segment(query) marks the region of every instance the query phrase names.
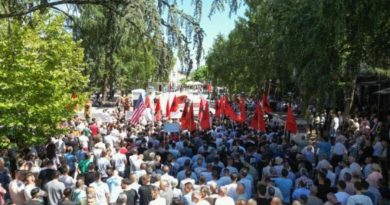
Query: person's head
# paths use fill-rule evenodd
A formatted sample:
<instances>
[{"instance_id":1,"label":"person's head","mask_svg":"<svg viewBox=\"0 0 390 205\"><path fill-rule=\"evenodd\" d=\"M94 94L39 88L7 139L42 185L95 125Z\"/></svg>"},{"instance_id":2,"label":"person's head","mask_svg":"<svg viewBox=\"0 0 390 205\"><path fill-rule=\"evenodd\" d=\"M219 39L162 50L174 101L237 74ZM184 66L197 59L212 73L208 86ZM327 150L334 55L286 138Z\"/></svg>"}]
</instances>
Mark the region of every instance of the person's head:
<instances>
[{"instance_id":1,"label":"person's head","mask_svg":"<svg viewBox=\"0 0 390 205\"><path fill-rule=\"evenodd\" d=\"M99 172L95 172L94 175L95 182L96 181L100 181L101 179L101 174Z\"/></svg>"},{"instance_id":2,"label":"person's head","mask_svg":"<svg viewBox=\"0 0 390 205\"><path fill-rule=\"evenodd\" d=\"M245 178L248 174L248 170L246 168L242 168L240 171L240 174L241 178Z\"/></svg>"},{"instance_id":3,"label":"person's head","mask_svg":"<svg viewBox=\"0 0 390 205\"><path fill-rule=\"evenodd\" d=\"M273 197L270 204L273 205L282 205L282 203L281 199L277 197Z\"/></svg>"},{"instance_id":4,"label":"person's head","mask_svg":"<svg viewBox=\"0 0 390 205\"><path fill-rule=\"evenodd\" d=\"M143 175L141 179L142 180L142 184L144 185L148 185L150 182L150 176L148 175Z\"/></svg>"},{"instance_id":5,"label":"person's head","mask_svg":"<svg viewBox=\"0 0 390 205\"><path fill-rule=\"evenodd\" d=\"M32 198L32 199L36 199L39 198L40 189L38 188L33 188L30 193Z\"/></svg>"},{"instance_id":6,"label":"person's head","mask_svg":"<svg viewBox=\"0 0 390 205\"><path fill-rule=\"evenodd\" d=\"M242 199L238 199L236 202L236 205L246 205L246 201Z\"/></svg>"},{"instance_id":7,"label":"person's head","mask_svg":"<svg viewBox=\"0 0 390 205\"><path fill-rule=\"evenodd\" d=\"M176 178L171 181L171 185L174 189L175 188L178 186L178 180Z\"/></svg>"},{"instance_id":8,"label":"person's head","mask_svg":"<svg viewBox=\"0 0 390 205\"><path fill-rule=\"evenodd\" d=\"M191 182L187 182L186 184L185 182L184 189L185 193L189 193L193 191L193 184Z\"/></svg>"},{"instance_id":9,"label":"person's head","mask_svg":"<svg viewBox=\"0 0 390 205\"><path fill-rule=\"evenodd\" d=\"M318 192L318 188L314 185L313 184L310 188L310 195L315 196L316 196Z\"/></svg>"},{"instance_id":10,"label":"person's head","mask_svg":"<svg viewBox=\"0 0 390 205\"><path fill-rule=\"evenodd\" d=\"M121 188L124 190L126 190L129 185L131 184L131 180L126 178L124 178L123 180L122 178L121 184Z\"/></svg>"},{"instance_id":11,"label":"person's head","mask_svg":"<svg viewBox=\"0 0 390 205\"><path fill-rule=\"evenodd\" d=\"M159 188L156 186L152 186L151 191L153 200L154 199L155 199L159 197Z\"/></svg>"},{"instance_id":12,"label":"person's head","mask_svg":"<svg viewBox=\"0 0 390 205\"><path fill-rule=\"evenodd\" d=\"M344 175L344 181L346 182L350 182L352 178L352 175L350 173L346 172Z\"/></svg>"},{"instance_id":13,"label":"person's head","mask_svg":"<svg viewBox=\"0 0 390 205\"><path fill-rule=\"evenodd\" d=\"M288 170L284 168L283 168L281 172L282 177L286 177L285 178L288 176Z\"/></svg>"},{"instance_id":14,"label":"person's head","mask_svg":"<svg viewBox=\"0 0 390 205\"><path fill-rule=\"evenodd\" d=\"M130 174L129 178L131 182L132 183L137 182L137 175L135 173L131 173L133 174Z\"/></svg>"},{"instance_id":15,"label":"person's head","mask_svg":"<svg viewBox=\"0 0 390 205\"><path fill-rule=\"evenodd\" d=\"M266 195L267 189L266 185L265 185L261 183L260 182L257 186L257 191L260 196L263 197Z\"/></svg>"},{"instance_id":16,"label":"person's head","mask_svg":"<svg viewBox=\"0 0 390 205\"><path fill-rule=\"evenodd\" d=\"M344 191L346 187L346 183L344 181L340 180L337 182L337 187L338 191Z\"/></svg>"},{"instance_id":17,"label":"person's head","mask_svg":"<svg viewBox=\"0 0 390 205\"><path fill-rule=\"evenodd\" d=\"M200 190L202 197L203 198L205 198L210 195L210 191L208 187L206 186L202 186Z\"/></svg>"},{"instance_id":18,"label":"person's head","mask_svg":"<svg viewBox=\"0 0 390 205\"><path fill-rule=\"evenodd\" d=\"M245 185L242 183L238 183L237 185L236 192L238 195L245 193Z\"/></svg>"},{"instance_id":19,"label":"person's head","mask_svg":"<svg viewBox=\"0 0 390 205\"><path fill-rule=\"evenodd\" d=\"M357 192L359 192L363 191L363 187L361 182L360 181L356 181L354 184L354 186Z\"/></svg>"},{"instance_id":20,"label":"person's head","mask_svg":"<svg viewBox=\"0 0 390 205\"><path fill-rule=\"evenodd\" d=\"M223 175L225 176L229 176L230 174L230 173L229 169L225 168L223 170Z\"/></svg>"},{"instance_id":21,"label":"person's head","mask_svg":"<svg viewBox=\"0 0 390 205\"><path fill-rule=\"evenodd\" d=\"M58 179L60 177L61 173L59 171L55 171L53 175L53 179Z\"/></svg>"},{"instance_id":22,"label":"person's head","mask_svg":"<svg viewBox=\"0 0 390 205\"><path fill-rule=\"evenodd\" d=\"M191 178L192 172L191 170L186 170L185 173L185 177L187 178Z\"/></svg>"},{"instance_id":23,"label":"person's head","mask_svg":"<svg viewBox=\"0 0 390 205\"><path fill-rule=\"evenodd\" d=\"M124 193L120 193L117 199L116 204L117 205L126 205L127 201L127 195Z\"/></svg>"},{"instance_id":24,"label":"person's head","mask_svg":"<svg viewBox=\"0 0 390 205\"><path fill-rule=\"evenodd\" d=\"M301 202L297 200L294 200L292 204L293 205L301 205Z\"/></svg>"},{"instance_id":25,"label":"person's head","mask_svg":"<svg viewBox=\"0 0 390 205\"><path fill-rule=\"evenodd\" d=\"M196 204L197 203L201 200L202 196L200 191L194 191L193 193L192 191L191 200L192 202Z\"/></svg>"},{"instance_id":26,"label":"person's head","mask_svg":"<svg viewBox=\"0 0 390 205\"><path fill-rule=\"evenodd\" d=\"M238 176L237 173L232 173L230 176L230 177L233 183L234 182L238 180Z\"/></svg>"},{"instance_id":27,"label":"person's head","mask_svg":"<svg viewBox=\"0 0 390 205\"><path fill-rule=\"evenodd\" d=\"M31 184L35 182L35 177L33 173L29 172L28 174L27 172L26 179L27 184Z\"/></svg>"},{"instance_id":28,"label":"person's head","mask_svg":"<svg viewBox=\"0 0 390 205\"><path fill-rule=\"evenodd\" d=\"M362 190L367 190L369 188L369 184L366 180L362 180L361 182Z\"/></svg>"},{"instance_id":29,"label":"person's head","mask_svg":"<svg viewBox=\"0 0 390 205\"><path fill-rule=\"evenodd\" d=\"M70 198L70 197L72 193L72 189L68 187L69 188L65 188L63 192L64 197L66 198Z\"/></svg>"},{"instance_id":30,"label":"person's head","mask_svg":"<svg viewBox=\"0 0 390 205\"><path fill-rule=\"evenodd\" d=\"M225 187L220 187L219 190L219 195L222 197L226 196L227 190L227 188Z\"/></svg>"},{"instance_id":31,"label":"person's head","mask_svg":"<svg viewBox=\"0 0 390 205\"><path fill-rule=\"evenodd\" d=\"M257 205L257 201L253 199L249 199L246 204L247 205Z\"/></svg>"},{"instance_id":32,"label":"person's head","mask_svg":"<svg viewBox=\"0 0 390 205\"><path fill-rule=\"evenodd\" d=\"M159 186L160 188L160 190L165 191L169 188L169 182L166 180L160 180Z\"/></svg>"},{"instance_id":33,"label":"person's head","mask_svg":"<svg viewBox=\"0 0 390 205\"><path fill-rule=\"evenodd\" d=\"M165 165L164 167L163 165L163 172L165 173L169 173L170 169L169 166Z\"/></svg>"}]
</instances>

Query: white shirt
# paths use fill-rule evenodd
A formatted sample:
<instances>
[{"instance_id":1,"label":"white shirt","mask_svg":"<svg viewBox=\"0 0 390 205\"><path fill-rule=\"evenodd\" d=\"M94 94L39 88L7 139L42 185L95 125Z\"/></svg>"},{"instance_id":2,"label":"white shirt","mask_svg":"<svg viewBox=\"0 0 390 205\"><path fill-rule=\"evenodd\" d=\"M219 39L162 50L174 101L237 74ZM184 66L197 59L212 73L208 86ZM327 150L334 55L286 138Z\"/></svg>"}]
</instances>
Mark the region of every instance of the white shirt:
<instances>
[{"instance_id":1,"label":"white shirt","mask_svg":"<svg viewBox=\"0 0 390 205\"><path fill-rule=\"evenodd\" d=\"M115 162L115 166L116 170L120 171L121 172L125 171L125 166L127 159L126 161L126 157L125 155L118 152L119 153L117 153L112 156L112 160Z\"/></svg>"},{"instance_id":2,"label":"white shirt","mask_svg":"<svg viewBox=\"0 0 390 205\"><path fill-rule=\"evenodd\" d=\"M339 127L339 119L336 115L336 117L334 117L332 122L333 126L332 125L333 129L337 130Z\"/></svg>"},{"instance_id":3,"label":"white shirt","mask_svg":"<svg viewBox=\"0 0 390 205\"><path fill-rule=\"evenodd\" d=\"M149 205L166 205L166 200L163 198L158 196L157 198L149 202Z\"/></svg>"},{"instance_id":4,"label":"white shirt","mask_svg":"<svg viewBox=\"0 0 390 205\"><path fill-rule=\"evenodd\" d=\"M208 201L204 200L199 200L201 201L197 201L199 202L194 205L210 205L210 203Z\"/></svg>"},{"instance_id":5,"label":"white shirt","mask_svg":"<svg viewBox=\"0 0 390 205\"><path fill-rule=\"evenodd\" d=\"M18 180L12 180L9 185L9 188L10 196L13 202L17 205L24 205L25 201L24 192L25 186L23 182Z\"/></svg>"},{"instance_id":6,"label":"white shirt","mask_svg":"<svg viewBox=\"0 0 390 205\"><path fill-rule=\"evenodd\" d=\"M103 157L101 158L99 158L97 163L98 165L98 170L101 175L102 178L103 176L103 178L108 176L106 170L107 172L107 168L110 167L110 162L107 158Z\"/></svg>"},{"instance_id":7,"label":"white shirt","mask_svg":"<svg viewBox=\"0 0 390 205\"><path fill-rule=\"evenodd\" d=\"M109 188L107 184L103 182L94 182L90 184L90 188L91 187L95 188L97 202L100 202L97 204L102 205L108 205L107 201L106 194L109 194Z\"/></svg>"},{"instance_id":8,"label":"white shirt","mask_svg":"<svg viewBox=\"0 0 390 205\"><path fill-rule=\"evenodd\" d=\"M80 136L79 137L79 141L83 148L86 147L88 147L89 138L87 136L83 135L82 135Z\"/></svg>"},{"instance_id":9,"label":"white shirt","mask_svg":"<svg viewBox=\"0 0 390 205\"><path fill-rule=\"evenodd\" d=\"M226 197L221 197L216 199L215 204L216 205L235 205L235 203L233 199L231 197L225 196Z\"/></svg>"}]
</instances>

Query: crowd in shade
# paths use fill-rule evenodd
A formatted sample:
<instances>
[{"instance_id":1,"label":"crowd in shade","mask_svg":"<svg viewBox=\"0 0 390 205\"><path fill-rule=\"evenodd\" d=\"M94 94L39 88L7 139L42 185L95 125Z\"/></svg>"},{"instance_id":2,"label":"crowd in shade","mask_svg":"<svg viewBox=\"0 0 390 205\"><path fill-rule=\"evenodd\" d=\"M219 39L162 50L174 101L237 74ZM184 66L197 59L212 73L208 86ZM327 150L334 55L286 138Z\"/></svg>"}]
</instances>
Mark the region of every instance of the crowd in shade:
<instances>
[{"instance_id":1,"label":"crowd in shade","mask_svg":"<svg viewBox=\"0 0 390 205\"><path fill-rule=\"evenodd\" d=\"M78 116L63 122L63 126L69 129L69 133L51 138L45 145L31 147L21 150L2 150L0 161L0 204L31 205L45 204L52 205L228 205L277 205L286 204L301 205L373 205L390 204L390 195L388 170L389 160L388 144L390 135L390 115L382 119L371 113L356 113L347 116L340 112L326 111L320 114L312 113L307 132L293 133L286 132L286 125L275 114L264 112L265 132L252 128L251 123L237 122L222 115L217 117L211 113L211 128L204 130L196 129L192 131L181 130L177 133L167 133L162 128L165 123L180 122L174 119L163 119L146 123L128 124L123 109L118 107L112 114L116 120L103 123L93 118L86 119ZM248 118L258 115L254 112L246 110ZM252 102L247 101L247 108Z\"/></svg>"}]
</instances>

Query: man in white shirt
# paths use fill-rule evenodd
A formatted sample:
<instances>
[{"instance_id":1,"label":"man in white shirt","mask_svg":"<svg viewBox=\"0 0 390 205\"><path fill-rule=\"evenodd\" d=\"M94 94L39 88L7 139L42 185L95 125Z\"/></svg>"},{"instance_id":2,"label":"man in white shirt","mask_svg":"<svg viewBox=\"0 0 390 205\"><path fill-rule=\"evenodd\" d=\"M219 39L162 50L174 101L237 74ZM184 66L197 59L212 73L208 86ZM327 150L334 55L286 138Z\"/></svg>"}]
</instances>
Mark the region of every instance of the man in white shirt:
<instances>
[{"instance_id":1,"label":"man in white shirt","mask_svg":"<svg viewBox=\"0 0 390 205\"><path fill-rule=\"evenodd\" d=\"M149 202L149 205L167 205L166 202L166 200L164 198L160 197L159 190L159 188L155 186L152 186L152 196L153 200Z\"/></svg>"},{"instance_id":2,"label":"man in white shirt","mask_svg":"<svg viewBox=\"0 0 390 205\"><path fill-rule=\"evenodd\" d=\"M16 171L15 174L15 179L10 182L9 187L10 196L15 205L24 205L25 203L24 191L25 185L24 186L22 175L20 171Z\"/></svg>"},{"instance_id":3,"label":"man in white shirt","mask_svg":"<svg viewBox=\"0 0 390 205\"><path fill-rule=\"evenodd\" d=\"M169 166L165 165L164 167L163 165L162 171L165 173L161 175L161 180L165 180L169 183L169 187L170 185L174 179L174 177L170 175L169 174L170 169Z\"/></svg>"},{"instance_id":4,"label":"man in white shirt","mask_svg":"<svg viewBox=\"0 0 390 205\"><path fill-rule=\"evenodd\" d=\"M89 185L95 189L96 193L96 199L97 205L108 205L109 203L110 193L108 185L102 181L101 182L101 177L100 173L97 172L95 176L95 181Z\"/></svg>"},{"instance_id":5,"label":"man in white shirt","mask_svg":"<svg viewBox=\"0 0 390 205\"><path fill-rule=\"evenodd\" d=\"M233 199L233 198L230 197L226 195L227 191L227 189L223 187L219 189L219 194L221 197L216 199L215 204L216 205L235 205L235 203Z\"/></svg>"},{"instance_id":6,"label":"man in white shirt","mask_svg":"<svg viewBox=\"0 0 390 205\"><path fill-rule=\"evenodd\" d=\"M118 152L116 153L112 156L113 163L114 161L115 168L119 173L120 176L124 177L124 174L127 161L126 157L127 156L119 152Z\"/></svg>"}]
</instances>

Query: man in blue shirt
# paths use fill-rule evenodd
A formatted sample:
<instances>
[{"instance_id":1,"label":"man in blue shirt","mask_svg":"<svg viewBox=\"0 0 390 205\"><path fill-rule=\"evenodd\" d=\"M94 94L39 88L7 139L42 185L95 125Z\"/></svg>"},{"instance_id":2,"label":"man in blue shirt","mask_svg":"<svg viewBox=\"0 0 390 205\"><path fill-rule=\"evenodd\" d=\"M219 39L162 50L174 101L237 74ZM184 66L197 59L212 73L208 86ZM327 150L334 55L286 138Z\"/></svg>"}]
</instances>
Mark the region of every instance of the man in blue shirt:
<instances>
[{"instance_id":1,"label":"man in blue shirt","mask_svg":"<svg viewBox=\"0 0 390 205\"><path fill-rule=\"evenodd\" d=\"M276 186L277 187L281 190L283 197L283 203L288 204L290 204L291 192L293 186L293 182L288 177L288 170L284 168L283 168L281 173L282 177L276 178L273 180Z\"/></svg>"}]
</instances>

